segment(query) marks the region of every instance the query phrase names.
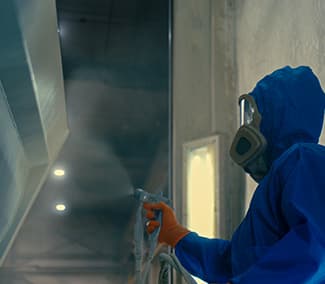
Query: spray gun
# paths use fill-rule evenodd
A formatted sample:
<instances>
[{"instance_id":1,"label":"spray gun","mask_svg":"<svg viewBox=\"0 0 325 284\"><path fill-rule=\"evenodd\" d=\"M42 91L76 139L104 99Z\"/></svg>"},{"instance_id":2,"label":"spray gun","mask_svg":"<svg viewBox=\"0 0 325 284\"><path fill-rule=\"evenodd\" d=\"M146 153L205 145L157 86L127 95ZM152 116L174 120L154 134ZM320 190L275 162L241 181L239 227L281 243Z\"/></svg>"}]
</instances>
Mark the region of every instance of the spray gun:
<instances>
[{"instance_id":1,"label":"spray gun","mask_svg":"<svg viewBox=\"0 0 325 284\"><path fill-rule=\"evenodd\" d=\"M135 189L135 196L138 201L138 207L136 215L136 220L134 233L135 243L135 268L136 284L144 284L148 276L150 266L154 256L154 252L156 247L158 243L158 238L160 231L160 227L155 230L154 232L149 235L149 251L146 263L145 264L144 272L142 274L143 252L143 242L144 244L143 235L144 229L146 224L149 220L143 217L143 203L147 202L150 203L156 203L163 202L171 206L170 200L164 197L162 193L156 194L149 193L141 189ZM157 210L156 214L156 218L161 224L162 218L162 211Z\"/></svg>"},{"instance_id":2,"label":"spray gun","mask_svg":"<svg viewBox=\"0 0 325 284\"><path fill-rule=\"evenodd\" d=\"M134 233L135 245L135 274L136 284L145 284L149 273L152 260L153 260L155 249L158 243L158 238L160 231L160 227L157 228L153 233L149 234L148 241L149 239L149 250L147 260L144 266L143 274L142 272L142 268L144 253L143 254L144 244L143 233L146 225L149 220L143 216L143 203L147 202L150 203L156 203L163 202L170 206L171 206L171 201L163 196L162 193L156 194L149 193L141 189L135 189L135 196L138 201L138 207L136 215L136 220ZM160 254L160 259L161 263L166 267L165 265L174 267L178 272L182 274L187 283L192 284L196 284L196 282L190 275L182 266L177 259L175 255ZM157 209L156 215L156 219L161 225L162 219L162 212ZM166 283L164 282L159 282L160 283Z\"/></svg>"}]
</instances>

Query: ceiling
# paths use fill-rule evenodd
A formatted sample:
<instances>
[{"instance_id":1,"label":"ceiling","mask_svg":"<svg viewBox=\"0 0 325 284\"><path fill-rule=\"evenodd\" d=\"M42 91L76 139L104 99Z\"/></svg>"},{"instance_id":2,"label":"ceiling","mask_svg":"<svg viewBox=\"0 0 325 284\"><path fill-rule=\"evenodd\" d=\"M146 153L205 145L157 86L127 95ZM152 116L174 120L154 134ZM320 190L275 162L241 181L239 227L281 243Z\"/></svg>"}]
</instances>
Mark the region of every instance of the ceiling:
<instances>
[{"instance_id":1,"label":"ceiling","mask_svg":"<svg viewBox=\"0 0 325 284\"><path fill-rule=\"evenodd\" d=\"M50 173L46 182L24 223L9 253L4 266L0 271L0 283L12 284L97 283L132 283L133 271L133 230L135 203L132 195L134 187L143 187L149 191L167 190L169 149L168 140L168 1L160 0L57 0L58 30L60 37L70 135L54 166L64 168L66 173L64 177L59 178ZM54 209L56 203L64 203L68 209L60 214Z\"/></svg>"}]
</instances>

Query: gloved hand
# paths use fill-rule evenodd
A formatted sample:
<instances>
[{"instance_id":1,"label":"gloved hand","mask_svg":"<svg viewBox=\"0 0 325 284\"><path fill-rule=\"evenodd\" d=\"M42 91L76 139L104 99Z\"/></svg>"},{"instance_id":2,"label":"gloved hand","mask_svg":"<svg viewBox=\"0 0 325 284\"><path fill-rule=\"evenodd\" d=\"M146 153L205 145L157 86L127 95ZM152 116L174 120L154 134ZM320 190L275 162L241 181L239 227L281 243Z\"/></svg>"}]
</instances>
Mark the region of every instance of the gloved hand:
<instances>
[{"instance_id":1,"label":"gloved hand","mask_svg":"<svg viewBox=\"0 0 325 284\"><path fill-rule=\"evenodd\" d=\"M146 217L151 220L147 224L147 232L150 234L161 225L160 234L159 232L158 242L167 244L173 247L175 247L178 242L190 232L186 228L179 224L174 213L173 209L164 203L160 202L158 203L144 203L143 207L147 210ZM156 216L155 211L160 209L162 212L162 224L159 223L159 221L155 220Z\"/></svg>"}]
</instances>

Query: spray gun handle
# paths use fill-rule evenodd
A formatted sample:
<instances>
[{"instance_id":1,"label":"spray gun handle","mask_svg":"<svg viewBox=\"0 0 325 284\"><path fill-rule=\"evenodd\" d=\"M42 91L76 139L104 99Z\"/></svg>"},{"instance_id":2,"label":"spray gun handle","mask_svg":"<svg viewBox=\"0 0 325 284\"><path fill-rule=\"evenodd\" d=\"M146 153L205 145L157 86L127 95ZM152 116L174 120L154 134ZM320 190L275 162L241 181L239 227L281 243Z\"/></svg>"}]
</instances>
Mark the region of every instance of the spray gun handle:
<instances>
[{"instance_id":1,"label":"spray gun handle","mask_svg":"<svg viewBox=\"0 0 325 284\"><path fill-rule=\"evenodd\" d=\"M162 192L158 194L155 194L149 193L139 188L135 190L135 194L136 196L139 200L142 205L144 202L149 203L156 203L163 202L169 205L170 206L171 205L171 201L165 197L163 196ZM158 242L158 238L160 233L162 222L162 216L163 212L160 210L155 210L156 218L155 218L160 224L160 226L156 229L148 236L151 246L149 255L153 256L154 250ZM148 221L151 221L149 219L145 219L144 225L145 224L146 225Z\"/></svg>"},{"instance_id":2,"label":"spray gun handle","mask_svg":"<svg viewBox=\"0 0 325 284\"><path fill-rule=\"evenodd\" d=\"M144 191L143 189L139 188L135 189L135 195L136 197L139 201L141 205L140 205L142 208L143 203L156 203L163 202L170 206L171 206L171 201L167 198L163 196L162 192L158 193L160 194L155 194ZM150 234L149 235L149 240L158 240L158 238L160 231L162 223L162 211L160 210L155 210L156 212L156 218L155 218L160 224L160 226ZM146 219L144 223L145 224L151 220Z\"/></svg>"},{"instance_id":3,"label":"spray gun handle","mask_svg":"<svg viewBox=\"0 0 325 284\"><path fill-rule=\"evenodd\" d=\"M159 222L160 226L153 231L153 232L149 234L149 240L154 239L158 240L158 237L161 229L162 223L162 214L163 214L161 210L155 210L155 216L156 214L155 220L157 220ZM145 225L146 223L147 225L147 222L151 221L150 219L146 219Z\"/></svg>"},{"instance_id":4,"label":"spray gun handle","mask_svg":"<svg viewBox=\"0 0 325 284\"><path fill-rule=\"evenodd\" d=\"M161 210L156 210L156 219L161 225L153 232L149 236L149 248L148 259L144 269L143 278L141 274L141 270L143 255L143 225L147 223L148 219L146 220L143 217L143 202L156 203L163 202L171 206L171 202L161 194L152 194L145 191L141 189L135 189L135 196L139 202L139 205L137 213L135 228L135 241L136 245L135 250L136 264L135 262L136 270L136 283L139 284L145 283L147 278L150 267L158 241L158 239L162 223L162 214L163 214Z\"/></svg>"}]
</instances>

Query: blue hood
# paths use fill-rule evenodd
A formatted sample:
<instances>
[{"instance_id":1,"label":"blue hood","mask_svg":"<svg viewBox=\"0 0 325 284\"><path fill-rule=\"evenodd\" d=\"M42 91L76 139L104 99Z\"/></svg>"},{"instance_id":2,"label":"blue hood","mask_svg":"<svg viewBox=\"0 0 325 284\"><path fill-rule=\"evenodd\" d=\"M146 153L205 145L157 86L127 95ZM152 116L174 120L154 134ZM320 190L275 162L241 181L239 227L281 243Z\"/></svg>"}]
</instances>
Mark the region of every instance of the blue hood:
<instances>
[{"instance_id":1,"label":"blue hood","mask_svg":"<svg viewBox=\"0 0 325 284\"><path fill-rule=\"evenodd\" d=\"M299 142L314 143L318 143L323 124L325 103L325 96L318 79L309 67L302 66L297 68L292 68L288 66L275 71L258 82L254 90L250 93L254 98L257 104L258 109L262 116L260 130L267 140L268 144L266 155L267 155L269 166L285 151L294 144Z\"/></svg>"}]
</instances>

